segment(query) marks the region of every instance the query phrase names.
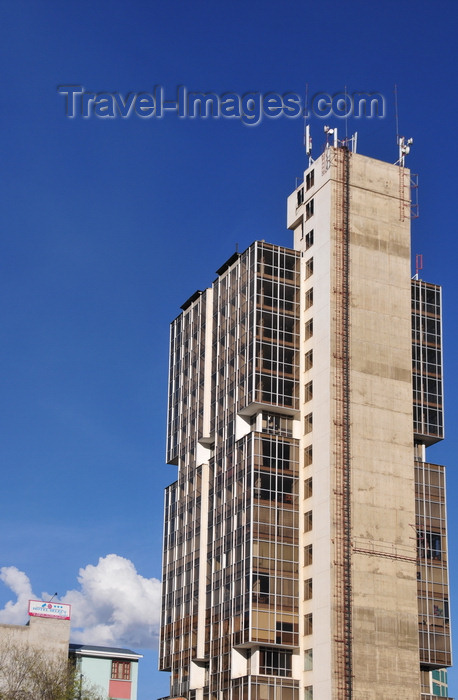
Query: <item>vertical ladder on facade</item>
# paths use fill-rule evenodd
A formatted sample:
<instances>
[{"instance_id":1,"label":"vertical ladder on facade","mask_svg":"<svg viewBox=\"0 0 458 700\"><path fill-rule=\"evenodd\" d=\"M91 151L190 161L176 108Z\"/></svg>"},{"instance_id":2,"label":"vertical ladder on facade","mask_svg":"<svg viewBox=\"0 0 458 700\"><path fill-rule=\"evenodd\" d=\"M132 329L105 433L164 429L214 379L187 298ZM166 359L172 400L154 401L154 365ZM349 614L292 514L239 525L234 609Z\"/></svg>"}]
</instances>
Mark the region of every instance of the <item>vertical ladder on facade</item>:
<instances>
[{"instance_id":1,"label":"vertical ladder on facade","mask_svg":"<svg viewBox=\"0 0 458 700\"><path fill-rule=\"evenodd\" d=\"M334 271L335 372L334 388L335 392L335 470L334 515L335 628L334 647L336 700L351 700L353 683L352 662L351 555L351 492L350 469L350 409L349 322L349 198L350 194L349 175L351 152L345 147L336 148L335 222Z\"/></svg>"},{"instance_id":2,"label":"vertical ladder on facade","mask_svg":"<svg viewBox=\"0 0 458 700\"><path fill-rule=\"evenodd\" d=\"M418 218L419 214L418 193L418 174L410 174L407 182L407 175L403 165L399 165L399 195L400 221L402 222L408 219L413 219ZM406 197L406 186L408 190Z\"/></svg>"},{"instance_id":3,"label":"vertical ladder on facade","mask_svg":"<svg viewBox=\"0 0 458 700\"><path fill-rule=\"evenodd\" d=\"M405 170L402 164L399 167L399 195L400 217L400 221L403 222L406 217L406 210L405 187ZM410 201L406 204L408 204L410 212Z\"/></svg>"}]
</instances>

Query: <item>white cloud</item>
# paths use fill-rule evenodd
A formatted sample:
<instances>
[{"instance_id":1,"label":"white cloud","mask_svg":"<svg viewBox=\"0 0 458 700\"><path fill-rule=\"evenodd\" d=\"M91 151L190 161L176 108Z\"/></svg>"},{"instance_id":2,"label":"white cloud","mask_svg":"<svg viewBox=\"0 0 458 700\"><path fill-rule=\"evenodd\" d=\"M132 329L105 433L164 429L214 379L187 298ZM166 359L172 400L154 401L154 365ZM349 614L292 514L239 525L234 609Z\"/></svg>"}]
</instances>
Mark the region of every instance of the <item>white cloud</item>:
<instances>
[{"instance_id":1,"label":"white cloud","mask_svg":"<svg viewBox=\"0 0 458 700\"><path fill-rule=\"evenodd\" d=\"M133 563L129 560L115 554L110 554L98 560L98 565L88 565L80 570L78 578L80 589L67 591L60 601L72 604L72 641L98 645L117 646L122 645L145 648L157 646L161 601L161 585L159 580L146 578L138 574Z\"/></svg>"},{"instance_id":2,"label":"white cloud","mask_svg":"<svg viewBox=\"0 0 458 700\"><path fill-rule=\"evenodd\" d=\"M24 624L27 618L28 605L28 601L35 598L29 579L25 573L13 566L0 568L0 580L16 594L17 598L16 602L8 601L3 609L0 610L0 623L13 624Z\"/></svg>"},{"instance_id":3,"label":"white cloud","mask_svg":"<svg viewBox=\"0 0 458 700\"><path fill-rule=\"evenodd\" d=\"M71 618L72 630L71 637L73 642L108 646L129 646L135 648L148 648L157 646L161 601L161 582L154 578L148 579L140 575L131 561L115 554L110 554L99 559L97 565L89 565L79 570L78 582L81 588L67 591L58 601L72 604ZM3 567L0 571L0 578L17 596L16 603L9 601L0 613L0 622L23 624L26 618L28 600L34 597L29 578L15 567ZM43 593L42 598L46 600L51 598L52 594Z\"/></svg>"}]
</instances>

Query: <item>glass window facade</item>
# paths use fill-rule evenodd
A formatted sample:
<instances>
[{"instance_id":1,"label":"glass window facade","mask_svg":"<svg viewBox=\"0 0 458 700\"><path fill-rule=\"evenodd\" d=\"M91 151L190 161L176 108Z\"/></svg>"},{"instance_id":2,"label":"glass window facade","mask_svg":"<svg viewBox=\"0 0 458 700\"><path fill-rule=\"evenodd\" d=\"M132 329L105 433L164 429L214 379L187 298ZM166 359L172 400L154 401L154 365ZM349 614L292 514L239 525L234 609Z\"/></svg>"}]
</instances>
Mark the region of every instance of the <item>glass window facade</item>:
<instances>
[{"instance_id":1,"label":"glass window facade","mask_svg":"<svg viewBox=\"0 0 458 700\"><path fill-rule=\"evenodd\" d=\"M278 697L299 700L299 682L291 677L292 655L299 643L299 443L292 435L292 420L299 408L299 253L258 241L219 270L211 291L196 294L172 325L167 449L169 462L178 465L178 481L166 490L165 509L161 668L171 671L171 695L192 697L192 675L198 667L204 674L203 698L239 700ZM246 671L240 679L232 673L232 649L239 649ZM199 624L204 624L203 645L199 648ZM243 434L237 434L240 416L245 416ZM259 650L257 665L251 662L254 650ZM205 527L205 549L200 538ZM205 417L207 409L209 417L207 435Z\"/></svg>"},{"instance_id":2,"label":"glass window facade","mask_svg":"<svg viewBox=\"0 0 458 700\"><path fill-rule=\"evenodd\" d=\"M443 392L441 326L441 287L418 280L412 280L412 329L414 432L417 439L427 445L432 444L443 437Z\"/></svg>"},{"instance_id":3,"label":"glass window facade","mask_svg":"<svg viewBox=\"0 0 458 700\"><path fill-rule=\"evenodd\" d=\"M416 491L416 522L418 567L417 580L419 615L420 661L431 668L451 665L451 657L448 571L447 560L445 472L444 467L417 461L415 469Z\"/></svg>"}]
</instances>

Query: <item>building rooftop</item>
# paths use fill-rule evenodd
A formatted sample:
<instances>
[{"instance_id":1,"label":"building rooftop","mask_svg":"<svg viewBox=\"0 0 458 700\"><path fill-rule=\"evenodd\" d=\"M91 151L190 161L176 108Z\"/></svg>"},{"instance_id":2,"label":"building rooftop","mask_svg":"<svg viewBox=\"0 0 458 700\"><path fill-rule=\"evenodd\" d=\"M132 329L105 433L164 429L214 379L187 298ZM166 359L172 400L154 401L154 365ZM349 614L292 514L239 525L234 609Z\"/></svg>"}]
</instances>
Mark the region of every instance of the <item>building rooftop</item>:
<instances>
[{"instance_id":1,"label":"building rooftop","mask_svg":"<svg viewBox=\"0 0 458 700\"><path fill-rule=\"evenodd\" d=\"M137 653L129 649L121 648L99 646L69 643L69 651L76 655L125 658L136 659L143 658L143 655Z\"/></svg>"}]
</instances>

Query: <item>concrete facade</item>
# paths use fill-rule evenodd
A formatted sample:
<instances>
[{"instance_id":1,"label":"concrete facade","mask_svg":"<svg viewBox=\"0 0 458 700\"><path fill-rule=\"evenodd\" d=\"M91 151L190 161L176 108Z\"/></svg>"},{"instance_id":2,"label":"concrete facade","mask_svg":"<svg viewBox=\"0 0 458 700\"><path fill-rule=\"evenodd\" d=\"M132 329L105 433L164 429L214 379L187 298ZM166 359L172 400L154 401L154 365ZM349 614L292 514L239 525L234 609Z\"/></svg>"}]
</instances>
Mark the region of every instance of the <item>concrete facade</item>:
<instances>
[{"instance_id":1,"label":"concrete facade","mask_svg":"<svg viewBox=\"0 0 458 700\"><path fill-rule=\"evenodd\" d=\"M20 626L16 625L0 624L0 643L5 642L11 643L19 645L36 647L38 651L45 652L54 658L64 660L68 658L68 652L70 633L70 621L66 620L37 617L30 617L27 625Z\"/></svg>"},{"instance_id":2,"label":"concrete facade","mask_svg":"<svg viewBox=\"0 0 458 700\"><path fill-rule=\"evenodd\" d=\"M350 459L351 565L348 575L351 585L351 660L352 694L353 698L420 697L419 669L416 544L412 526L415 521L414 471L413 466L410 247L410 220L400 221L399 167L330 147L314 166L314 184L298 207L297 190L288 200L289 226L295 233L295 247L307 258L313 254L313 277L304 286L304 296L312 287L314 304L303 316L313 318L313 336L303 348L313 347L314 367L303 375L313 378L313 398L309 405L313 415L313 431L302 439L304 448L313 444L313 496L303 502L304 511L312 507L315 526L305 539L313 545L313 564L303 568L304 581L311 576L318 590L306 608L317 618L324 618L329 624L314 625L312 637L303 641L313 647L314 670L305 674L304 683L312 686L319 697L339 697L338 665L339 643L335 643L338 599L334 593L339 584L338 537L339 512L336 494L338 461L342 459L341 436L336 428L336 409L343 372L338 365L339 305L348 304L349 440ZM338 278L337 240L343 226L343 157L349 158L348 209L348 299L343 299ZM314 213L309 219L304 212L311 197L314 201ZM307 249L307 234L313 228L314 245ZM394 658L398 672L393 674Z\"/></svg>"}]
</instances>

